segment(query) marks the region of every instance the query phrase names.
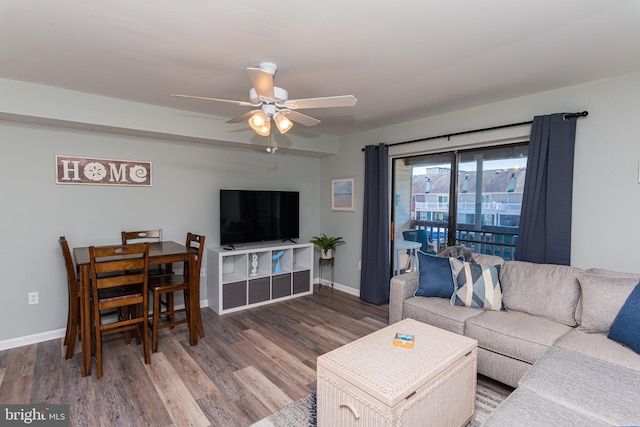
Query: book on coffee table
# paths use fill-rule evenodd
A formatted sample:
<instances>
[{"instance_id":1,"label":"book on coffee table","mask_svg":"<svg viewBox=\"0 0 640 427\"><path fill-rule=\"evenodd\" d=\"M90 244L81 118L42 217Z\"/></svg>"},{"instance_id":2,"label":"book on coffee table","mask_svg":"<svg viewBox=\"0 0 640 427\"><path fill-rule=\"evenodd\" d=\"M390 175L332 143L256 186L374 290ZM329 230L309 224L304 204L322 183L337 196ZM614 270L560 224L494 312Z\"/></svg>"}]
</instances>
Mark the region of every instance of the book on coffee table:
<instances>
[{"instance_id":1,"label":"book on coffee table","mask_svg":"<svg viewBox=\"0 0 640 427\"><path fill-rule=\"evenodd\" d=\"M401 333L397 332L395 336L394 341L394 345L406 348L413 348L414 346L414 336L409 334Z\"/></svg>"}]
</instances>

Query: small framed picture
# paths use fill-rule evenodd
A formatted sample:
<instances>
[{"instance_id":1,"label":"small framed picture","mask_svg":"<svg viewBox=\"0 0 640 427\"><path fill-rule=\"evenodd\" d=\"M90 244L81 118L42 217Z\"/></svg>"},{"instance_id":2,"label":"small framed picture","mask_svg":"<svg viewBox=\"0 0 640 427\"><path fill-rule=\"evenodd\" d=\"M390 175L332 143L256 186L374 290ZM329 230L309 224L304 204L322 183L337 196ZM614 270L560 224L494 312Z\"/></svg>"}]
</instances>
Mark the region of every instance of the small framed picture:
<instances>
[{"instance_id":1,"label":"small framed picture","mask_svg":"<svg viewBox=\"0 0 640 427\"><path fill-rule=\"evenodd\" d=\"M348 177L346 178L336 178L331 180L331 209L334 211L355 211L355 177Z\"/></svg>"}]
</instances>

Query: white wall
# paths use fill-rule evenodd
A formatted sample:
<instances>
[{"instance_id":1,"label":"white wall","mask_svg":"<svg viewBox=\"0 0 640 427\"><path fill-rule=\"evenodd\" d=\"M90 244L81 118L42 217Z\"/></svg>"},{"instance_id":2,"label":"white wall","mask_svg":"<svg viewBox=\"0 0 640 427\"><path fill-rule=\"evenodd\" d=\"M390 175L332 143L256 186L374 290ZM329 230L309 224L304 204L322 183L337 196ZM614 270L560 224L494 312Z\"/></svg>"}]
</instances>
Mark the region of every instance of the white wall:
<instances>
[{"instance_id":1,"label":"white wall","mask_svg":"<svg viewBox=\"0 0 640 427\"><path fill-rule=\"evenodd\" d=\"M334 256L334 279L338 286L345 286L342 290L359 295L359 263L361 256L364 178L364 155L361 151L361 146L357 144L340 144L340 154L321 160L322 179L319 183L321 195L320 200L320 212L319 231L332 236L342 236L346 243L337 247ZM355 212L331 211L331 178L342 178L356 176Z\"/></svg>"},{"instance_id":2,"label":"white wall","mask_svg":"<svg viewBox=\"0 0 640 427\"><path fill-rule=\"evenodd\" d=\"M640 208L640 185L638 181L640 154L638 115L640 111L640 72L569 87L416 121L374 130L341 138L339 155L321 160L324 180L321 190L320 231L347 236L348 245L338 252L336 260L336 282L354 289L360 289L360 273L357 268L361 245L362 197L364 173L364 155L360 149L366 145L398 142L531 120L533 116L561 112L589 111L588 117L578 119L577 125L574 180L572 244L572 265L583 268L600 267L639 273L637 240L640 236L640 222L636 219ZM390 154L405 154L427 150L438 151L458 146L466 146L474 141L505 138L505 142L519 140L528 133L527 126L507 130L434 140L423 143L392 147ZM328 202L329 192L328 180L335 176L356 176L359 194L357 213L331 213Z\"/></svg>"},{"instance_id":3,"label":"white wall","mask_svg":"<svg viewBox=\"0 0 640 427\"><path fill-rule=\"evenodd\" d=\"M57 238L64 234L72 246L119 243L121 229L163 228L165 240L184 241L187 231L206 235L206 247L219 246L218 189L226 188L299 190L301 199L301 241L308 241L318 230L319 182L319 160L315 158L289 155L282 149L276 156L261 152L218 148L210 145L150 139L4 121L0 121L0 148L2 163L0 170L1 219L0 224L0 254L3 276L0 282L3 309L0 313L0 322L5 325L0 331L0 342L16 338L58 330L65 327L67 303L66 274ZM71 185L55 185L55 154L72 156L151 161L153 170L153 186L149 188ZM27 292L39 292L40 304L27 305ZM206 299L206 282L201 280L201 298Z\"/></svg>"}]
</instances>

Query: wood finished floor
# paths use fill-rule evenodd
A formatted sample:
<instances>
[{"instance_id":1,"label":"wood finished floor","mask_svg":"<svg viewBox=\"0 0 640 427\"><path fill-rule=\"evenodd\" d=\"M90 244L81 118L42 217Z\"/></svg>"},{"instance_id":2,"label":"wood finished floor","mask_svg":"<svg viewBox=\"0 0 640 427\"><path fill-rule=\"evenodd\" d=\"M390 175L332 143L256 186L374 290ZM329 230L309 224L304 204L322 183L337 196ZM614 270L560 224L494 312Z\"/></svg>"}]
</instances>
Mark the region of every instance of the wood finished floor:
<instances>
[{"instance_id":1,"label":"wood finished floor","mask_svg":"<svg viewBox=\"0 0 640 427\"><path fill-rule=\"evenodd\" d=\"M126 345L119 335L110 336L103 348L103 376L99 381L95 376L95 361L92 367L92 376L81 378L80 354L76 353L72 360L65 360L62 338L0 352L0 403L69 404L71 426L186 426L247 426L269 415L289 403L316 390L316 357L388 325L388 307L368 304L351 295L322 286L321 290L311 295L220 316L209 309L202 310L206 338L189 347L187 325L161 331L158 353L152 354L152 364L144 365L142 346Z\"/></svg>"}]
</instances>

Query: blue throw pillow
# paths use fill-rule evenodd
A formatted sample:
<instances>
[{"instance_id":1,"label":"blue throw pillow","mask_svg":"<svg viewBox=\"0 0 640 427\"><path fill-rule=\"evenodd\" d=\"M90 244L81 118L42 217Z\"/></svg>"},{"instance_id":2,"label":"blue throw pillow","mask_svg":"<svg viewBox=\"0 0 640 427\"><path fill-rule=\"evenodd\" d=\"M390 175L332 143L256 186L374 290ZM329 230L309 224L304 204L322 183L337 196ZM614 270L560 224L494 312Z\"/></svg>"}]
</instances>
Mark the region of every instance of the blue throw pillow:
<instances>
[{"instance_id":1,"label":"blue throw pillow","mask_svg":"<svg viewBox=\"0 0 640 427\"><path fill-rule=\"evenodd\" d=\"M415 291L414 296L432 297L450 298L454 291L454 285L449 258L436 256L427 254L418 250L419 280L419 288Z\"/></svg>"},{"instance_id":2,"label":"blue throw pillow","mask_svg":"<svg viewBox=\"0 0 640 427\"><path fill-rule=\"evenodd\" d=\"M614 321L609 330L608 337L628 347L640 355L640 282L635 287L618 313Z\"/></svg>"}]
</instances>

